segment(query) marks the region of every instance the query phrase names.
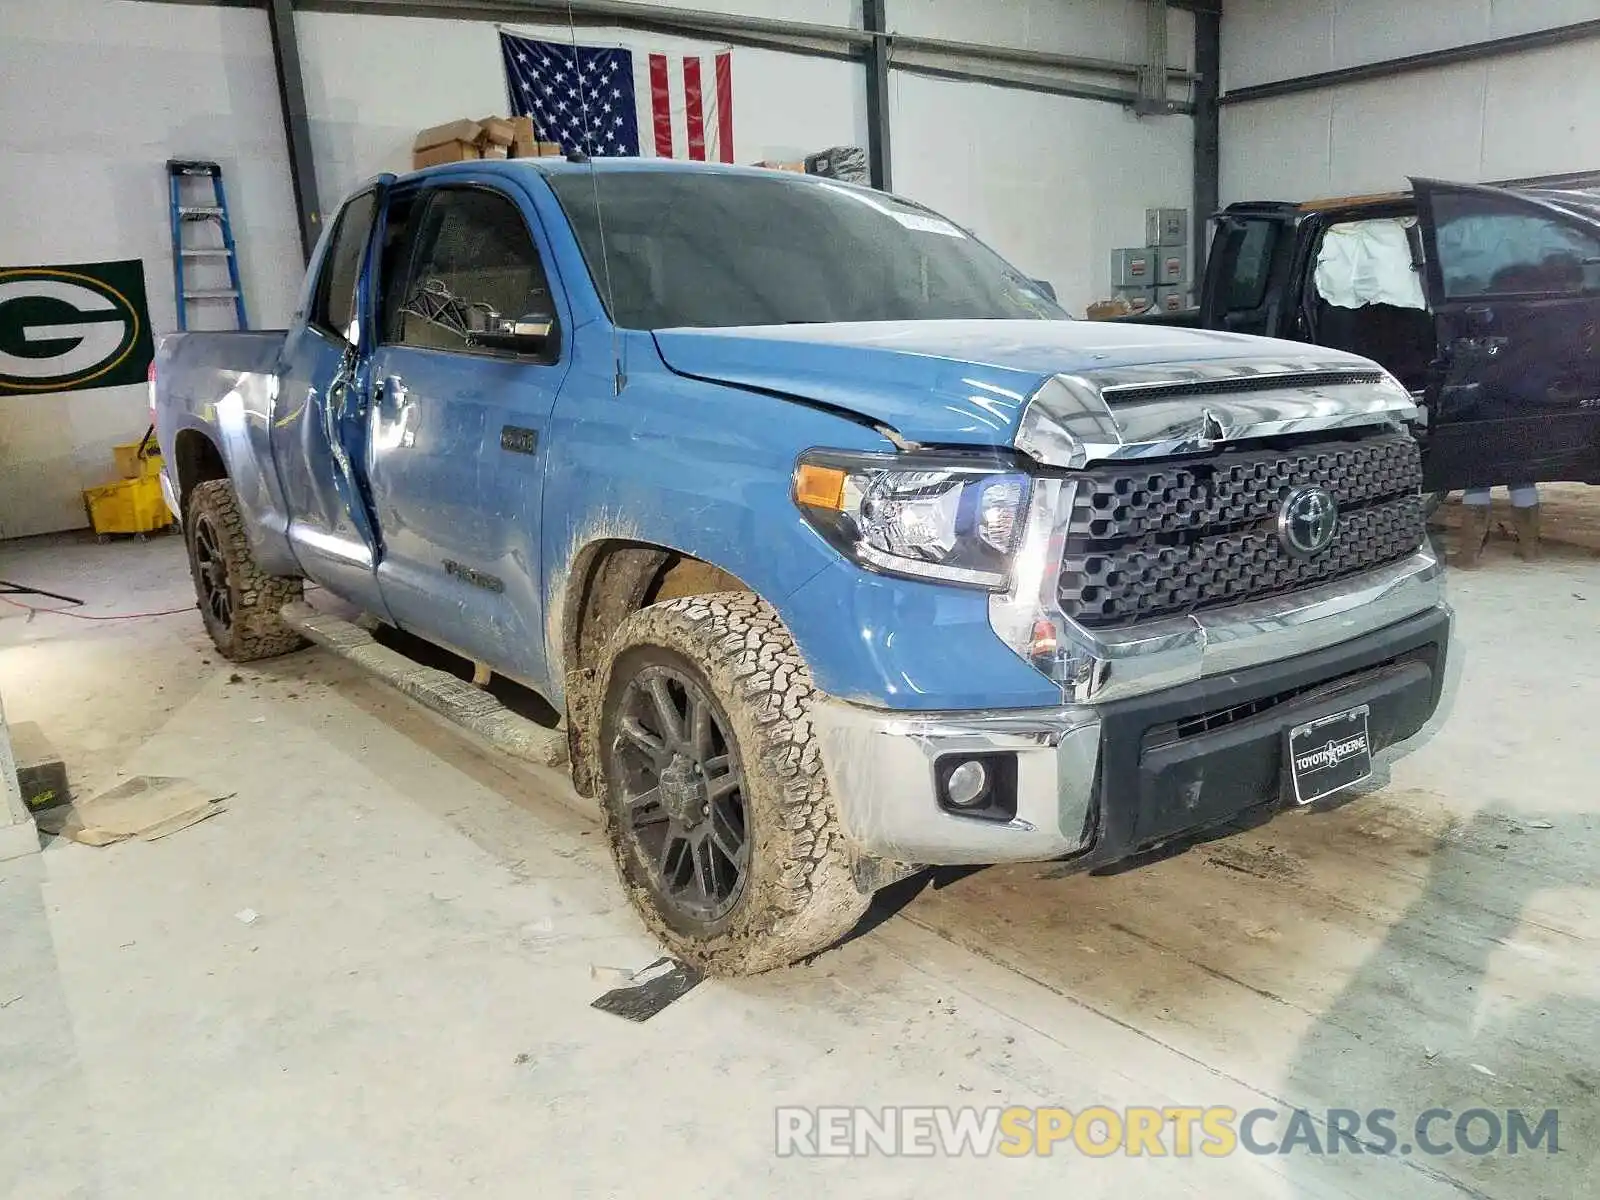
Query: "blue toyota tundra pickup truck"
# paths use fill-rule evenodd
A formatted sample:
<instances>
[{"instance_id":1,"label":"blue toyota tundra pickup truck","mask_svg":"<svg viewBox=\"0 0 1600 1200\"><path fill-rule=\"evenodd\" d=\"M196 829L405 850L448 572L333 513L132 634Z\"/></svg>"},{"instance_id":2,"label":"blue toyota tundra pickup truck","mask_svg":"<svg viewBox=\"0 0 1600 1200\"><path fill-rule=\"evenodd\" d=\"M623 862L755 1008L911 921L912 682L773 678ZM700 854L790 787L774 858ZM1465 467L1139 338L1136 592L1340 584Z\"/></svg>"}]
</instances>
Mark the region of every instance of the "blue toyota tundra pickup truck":
<instances>
[{"instance_id":1,"label":"blue toyota tundra pickup truck","mask_svg":"<svg viewBox=\"0 0 1600 1200\"><path fill-rule=\"evenodd\" d=\"M853 928L874 889L918 866L1052 860L1090 870L1333 794L1367 777L1375 755L1418 733L1438 705L1450 628L1438 562L1425 535L1412 397L1372 361L1319 347L1225 333L1071 321L1039 285L956 225L920 205L863 188L786 173L666 162L540 160L456 164L364 184L328 223L288 332L188 333L161 341L153 388L168 500L183 522L201 616L223 655L259 659L301 644L279 613L308 579L381 621L447 647L539 692L564 716L575 788L598 799L622 882L644 921L682 958L722 975L761 971L818 952Z\"/></svg>"}]
</instances>

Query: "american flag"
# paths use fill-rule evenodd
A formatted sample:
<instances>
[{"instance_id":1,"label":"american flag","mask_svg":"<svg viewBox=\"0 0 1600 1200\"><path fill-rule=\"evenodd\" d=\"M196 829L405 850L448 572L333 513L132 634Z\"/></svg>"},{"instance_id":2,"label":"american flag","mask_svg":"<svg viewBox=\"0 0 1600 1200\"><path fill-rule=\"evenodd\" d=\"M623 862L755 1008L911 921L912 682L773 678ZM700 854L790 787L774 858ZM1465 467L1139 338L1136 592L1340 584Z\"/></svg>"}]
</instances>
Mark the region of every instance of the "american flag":
<instances>
[{"instance_id":1,"label":"american flag","mask_svg":"<svg viewBox=\"0 0 1600 1200\"><path fill-rule=\"evenodd\" d=\"M724 50L703 56L640 52L618 47L591 47L536 40L502 32L500 38L512 112L532 117L540 140L560 143L565 151L581 150L592 156L647 156L733 162L733 112L731 52Z\"/></svg>"}]
</instances>

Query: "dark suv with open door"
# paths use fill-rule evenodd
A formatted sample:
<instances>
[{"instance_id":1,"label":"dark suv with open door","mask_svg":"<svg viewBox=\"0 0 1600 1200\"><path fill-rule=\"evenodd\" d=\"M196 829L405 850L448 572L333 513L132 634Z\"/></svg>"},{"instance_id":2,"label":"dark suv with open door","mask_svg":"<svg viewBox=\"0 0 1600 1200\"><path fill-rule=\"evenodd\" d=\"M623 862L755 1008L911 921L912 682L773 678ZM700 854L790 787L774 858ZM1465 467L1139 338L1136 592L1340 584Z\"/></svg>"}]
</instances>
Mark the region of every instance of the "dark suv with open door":
<instances>
[{"instance_id":1,"label":"dark suv with open door","mask_svg":"<svg viewBox=\"0 0 1600 1200\"><path fill-rule=\"evenodd\" d=\"M1185 324L1320 344L1358 353L1384 364L1421 402L1427 419L1423 488L1431 492L1518 482L1600 482L1600 190L1470 185L1413 179L1414 192L1300 203L1248 202L1232 205L1219 216L1198 309L1129 319L1145 323Z\"/></svg>"}]
</instances>

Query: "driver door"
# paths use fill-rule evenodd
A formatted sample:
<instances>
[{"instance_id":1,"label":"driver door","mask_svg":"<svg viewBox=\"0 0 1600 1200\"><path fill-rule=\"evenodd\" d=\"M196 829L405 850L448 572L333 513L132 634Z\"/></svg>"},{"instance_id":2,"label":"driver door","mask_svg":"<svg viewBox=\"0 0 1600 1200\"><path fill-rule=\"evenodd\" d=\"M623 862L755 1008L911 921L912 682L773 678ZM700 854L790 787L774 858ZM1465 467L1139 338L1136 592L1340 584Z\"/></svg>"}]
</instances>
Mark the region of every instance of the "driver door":
<instances>
[{"instance_id":1,"label":"driver door","mask_svg":"<svg viewBox=\"0 0 1600 1200\"><path fill-rule=\"evenodd\" d=\"M542 690L548 688L540 565L540 525L549 418L571 359L562 352L559 317L545 267L549 251L520 194L494 177L451 177L392 205L379 344L373 355L370 471L372 496L386 552L377 574L388 611L402 628L449 647ZM538 349L519 350L486 343L473 332L501 317L549 328L549 337Z\"/></svg>"},{"instance_id":2,"label":"driver door","mask_svg":"<svg viewBox=\"0 0 1600 1200\"><path fill-rule=\"evenodd\" d=\"M385 199L386 185L382 182L347 201L316 267L304 318L288 335L271 432L273 455L284 489L289 516L288 537L307 577L373 614L386 615L376 578L379 545L371 512L365 465L367 461L365 403L369 375L364 332L372 329L372 303L362 283L370 274L373 237Z\"/></svg>"},{"instance_id":3,"label":"driver door","mask_svg":"<svg viewBox=\"0 0 1600 1200\"><path fill-rule=\"evenodd\" d=\"M1283 327L1293 315L1292 299L1285 305L1289 290L1280 285L1294 248L1294 228L1287 216L1276 213L1224 213L1219 219L1202 285L1201 306L1204 326L1238 333L1277 337L1291 336Z\"/></svg>"},{"instance_id":4,"label":"driver door","mask_svg":"<svg viewBox=\"0 0 1600 1200\"><path fill-rule=\"evenodd\" d=\"M1429 491L1547 481L1600 482L1600 353L1595 342L1600 319L1600 221L1528 191L1414 180L1427 260L1424 280L1435 319L1439 355L1429 387L1429 426L1424 488Z\"/></svg>"}]
</instances>

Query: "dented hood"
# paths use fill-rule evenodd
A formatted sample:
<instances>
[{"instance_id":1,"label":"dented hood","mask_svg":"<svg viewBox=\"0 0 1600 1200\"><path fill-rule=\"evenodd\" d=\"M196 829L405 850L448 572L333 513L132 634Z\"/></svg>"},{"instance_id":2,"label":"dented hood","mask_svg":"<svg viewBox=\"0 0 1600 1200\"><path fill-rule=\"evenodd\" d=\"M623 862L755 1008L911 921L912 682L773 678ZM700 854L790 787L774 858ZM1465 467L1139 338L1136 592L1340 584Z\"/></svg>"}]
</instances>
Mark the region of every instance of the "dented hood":
<instances>
[{"instance_id":1,"label":"dented hood","mask_svg":"<svg viewBox=\"0 0 1600 1200\"><path fill-rule=\"evenodd\" d=\"M1310 366L1305 345L1226 333L1111 322L956 320L661 330L653 334L665 362L675 373L822 403L891 427L907 439L932 444L1010 445L1014 442L1025 403L1056 375L1096 375L1108 370L1215 365L1224 376L1228 360L1259 364L1265 355ZM1337 359L1355 366L1372 366L1361 359L1316 347L1316 366L1326 368ZM1172 373L1153 369L1153 377Z\"/></svg>"}]
</instances>

